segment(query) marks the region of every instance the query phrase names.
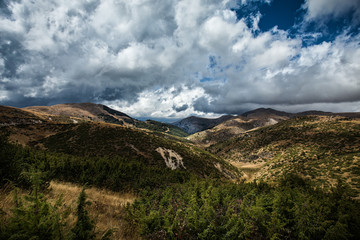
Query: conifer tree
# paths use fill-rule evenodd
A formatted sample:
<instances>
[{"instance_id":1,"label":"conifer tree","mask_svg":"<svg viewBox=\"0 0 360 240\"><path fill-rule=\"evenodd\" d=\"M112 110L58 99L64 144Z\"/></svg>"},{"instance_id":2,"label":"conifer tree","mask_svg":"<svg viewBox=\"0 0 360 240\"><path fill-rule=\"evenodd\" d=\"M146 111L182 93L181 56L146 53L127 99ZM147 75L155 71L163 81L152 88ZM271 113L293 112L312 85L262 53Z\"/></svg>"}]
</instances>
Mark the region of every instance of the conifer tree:
<instances>
[{"instance_id":1,"label":"conifer tree","mask_svg":"<svg viewBox=\"0 0 360 240\"><path fill-rule=\"evenodd\" d=\"M85 192L85 188L83 188L80 194L78 199L77 214L77 220L76 224L72 230L73 234L73 239L76 240L90 240L95 238L95 226L94 221L90 219L88 211L86 209L86 205L90 205L92 203L86 200L87 196Z\"/></svg>"},{"instance_id":2,"label":"conifer tree","mask_svg":"<svg viewBox=\"0 0 360 240\"><path fill-rule=\"evenodd\" d=\"M64 239L64 234L62 230L63 228L66 216L60 213L59 208L62 202L60 197L54 205L50 204L45 197L40 191L41 181L41 172L33 171L29 173L32 186L32 190L30 194L23 197L19 195L18 190L15 190L14 198L15 206L12 210L13 214L9 220L7 227L3 233L2 231L2 237L8 237L8 239L38 239L40 240L45 239Z\"/></svg>"}]
</instances>

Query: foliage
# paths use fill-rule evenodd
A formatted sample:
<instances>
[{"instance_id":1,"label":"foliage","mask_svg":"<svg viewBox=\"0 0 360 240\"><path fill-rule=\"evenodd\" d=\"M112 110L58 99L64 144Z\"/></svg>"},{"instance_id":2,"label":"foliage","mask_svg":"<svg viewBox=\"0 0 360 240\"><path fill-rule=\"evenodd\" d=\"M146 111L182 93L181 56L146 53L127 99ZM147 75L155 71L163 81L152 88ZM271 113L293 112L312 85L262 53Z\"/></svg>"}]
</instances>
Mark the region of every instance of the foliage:
<instances>
[{"instance_id":1,"label":"foliage","mask_svg":"<svg viewBox=\"0 0 360 240\"><path fill-rule=\"evenodd\" d=\"M72 230L73 234L73 239L76 240L90 240L95 238L95 226L94 221L90 219L88 211L86 209L86 205L90 205L92 203L88 201L86 201L86 197L85 188L83 188L78 198L77 215L77 219L76 224Z\"/></svg>"},{"instance_id":2,"label":"foliage","mask_svg":"<svg viewBox=\"0 0 360 240\"><path fill-rule=\"evenodd\" d=\"M91 157L75 156L67 154L41 151L18 145L10 144L3 140L3 144L0 145L0 151L1 157L0 172L5 176L1 180L1 186L10 181L22 188L27 188L31 185L28 176L23 173L33 169L43 172L43 178L42 185L45 190L50 179L55 179L82 184L88 184L102 188L106 188L120 192L138 191L147 188L151 189L166 186L172 183L181 183L189 180L192 175L185 170L171 170L162 166L150 165L144 160L123 158L118 156L110 157Z\"/></svg>"},{"instance_id":3,"label":"foliage","mask_svg":"<svg viewBox=\"0 0 360 240\"><path fill-rule=\"evenodd\" d=\"M174 125L155 121L153 120L148 120L144 122L136 122L136 127L152 130L152 131L163 132L168 133L168 134L180 137L185 137L190 135L180 128Z\"/></svg>"},{"instance_id":4,"label":"foliage","mask_svg":"<svg viewBox=\"0 0 360 240\"><path fill-rule=\"evenodd\" d=\"M15 205L12 210L12 214L8 218L3 213L1 217L0 235L0 239L19 240L26 240L30 239L47 240L53 239L55 240L68 239L85 240L98 239L95 230L95 222L90 217L86 206L92 203L86 200L85 188L82 190L78 198L78 204L76 214L77 220L71 231L67 230L71 228L67 219L70 213L70 209L62 209L63 205L62 197L58 198L54 204L49 203L42 190L42 177L43 173L35 170L31 172L28 172L31 182L31 190L30 194L21 196L16 188L14 192L14 199ZM99 240L109 240L112 234L112 230L107 230Z\"/></svg>"},{"instance_id":5,"label":"foliage","mask_svg":"<svg viewBox=\"0 0 360 240\"><path fill-rule=\"evenodd\" d=\"M147 133L136 129L130 128L107 126L84 123L72 126L67 130L53 135L38 142L52 152L62 153L85 157L119 158L142 163L147 166L155 167L158 169L166 168L164 160L160 154L155 150L159 147L170 149L182 156L184 164L188 172L205 177L211 176L216 177L225 177L215 168L214 163L218 163L224 168L236 175L236 169L215 156L194 147L178 141L172 137Z\"/></svg>"},{"instance_id":6,"label":"foliage","mask_svg":"<svg viewBox=\"0 0 360 240\"><path fill-rule=\"evenodd\" d=\"M360 204L349 197L347 190L340 185L329 194L319 190L314 190L309 183L294 175L287 175L279 186L275 187L262 183L234 184L208 180L192 181L185 184L171 186L167 188L153 192L143 192L143 197L127 208L127 219L130 225L136 225L139 233L146 239L336 239L358 239L360 235Z\"/></svg>"},{"instance_id":7,"label":"foliage","mask_svg":"<svg viewBox=\"0 0 360 240\"><path fill-rule=\"evenodd\" d=\"M15 206L12 210L13 214L8 220L3 219L1 228L0 239L18 239L16 240L25 239L63 239L67 235L65 226L66 224L67 212L61 212L60 207L62 204L62 199L60 198L53 204L49 203L41 191L42 182L41 178L42 172L34 171L29 173L32 185L30 194L23 196L19 195L18 190L15 190L14 198Z\"/></svg>"},{"instance_id":8,"label":"foliage","mask_svg":"<svg viewBox=\"0 0 360 240\"><path fill-rule=\"evenodd\" d=\"M275 125L262 128L255 131L249 132L213 145L206 149L215 154L229 160L256 163L265 163L266 165L261 168L258 177L266 181L271 181L278 180L281 176L283 172L292 172L303 175L313 180L319 186L329 189L333 183L339 178L343 179L350 183L353 189L358 191L360 197L360 179L359 175L360 169L359 165L360 157L360 123L356 120L341 117L317 116L304 116L283 121Z\"/></svg>"}]
</instances>

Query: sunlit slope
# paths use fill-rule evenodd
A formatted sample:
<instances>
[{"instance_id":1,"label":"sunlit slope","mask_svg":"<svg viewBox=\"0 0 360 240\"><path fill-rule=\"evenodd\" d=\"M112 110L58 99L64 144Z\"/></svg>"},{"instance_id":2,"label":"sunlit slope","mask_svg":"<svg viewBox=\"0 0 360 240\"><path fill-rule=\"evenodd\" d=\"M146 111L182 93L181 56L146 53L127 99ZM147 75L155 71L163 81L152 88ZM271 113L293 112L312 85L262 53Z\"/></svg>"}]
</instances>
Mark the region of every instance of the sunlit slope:
<instances>
[{"instance_id":1,"label":"sunlit slope","mask_svg":"<svg viewBox=\"0 0 360 240\"><path fill-rule=\"evenodd\" d=\"M360 118L355 118L324 116L306 116L302 117L298 117L284 121L272 126L262 128L255 131L248 132L210 146L207 150L224 158L246 172L248 179L253 179L276 180L278 176L285 172L296 172L307 178L314 180L320 186L328 187L334 184L338 179L342 179L347 182L355 189L360 190Z\"/></svg>"},{"instance_id":2,"label":"sunlit slope","mask_svg":"<svg viewBox=\"0 0 360 240\"><path fill-rule=\"evenodd\" d=\"M289 119L285 116L279 116L271 114L272 115L265 115L249 117L239 116L234 117L217 125L213 128L192 134L187 139L200 146L205 147L221 142L250 130L255 129L260 127L273 125L284 120Z\"/></svg>"},{"instance_id":3,"label":"sunlit slope","mask_svg":"<svg viewBox=\"0 0 360 240\"><path fill-rule=\"evenodd\" d=\"M147 129L181 137L189 135L185 131L173 125L162 123L155 121L140 121L131 117L124 113L113 109L101 104L87 103L68 103L66 104L61 104L50 106L35 106L27 107L22 109L29 113L50 121L65 123L97 122L109 123L126 126Z\"/></svg>"}]
</instances>

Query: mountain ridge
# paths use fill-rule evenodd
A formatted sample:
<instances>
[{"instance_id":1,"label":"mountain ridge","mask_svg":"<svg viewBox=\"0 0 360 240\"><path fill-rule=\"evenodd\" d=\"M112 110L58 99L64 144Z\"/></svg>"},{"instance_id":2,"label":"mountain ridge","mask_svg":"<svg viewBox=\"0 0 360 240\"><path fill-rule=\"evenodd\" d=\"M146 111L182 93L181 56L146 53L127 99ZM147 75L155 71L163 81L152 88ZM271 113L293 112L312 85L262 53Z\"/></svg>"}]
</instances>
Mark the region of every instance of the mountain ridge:
<instances>
[{"instance_id":1,"label":"mountain ridge","mask_svg":"<svg viewBox=\"0 0 360 240\"><path fill-rule=\"evenodd\" d=\"M285 120L299 116L319 115L320 116L340 116L347 117L360 118L360 112L347 112L339 113L327 112L316 110L311 110L295 113L291 113L270 108L256 108L258 109L251 110L238 115L224 115L218 118L214 119L204 118L193 116L182 119L174 123L173 124L181 128L185 131L190 134L194 134L199 132L206 131L215 127L222 124L228 125L232 125L231 123L234 119L246 121L253 119L258 120L252 124L253 126L249 128L249 125L242 130L247 131L255 128L273 124L275 124L280 121ZM229 124L225 122L230 121Z\"/></svg>"}]
</instances>

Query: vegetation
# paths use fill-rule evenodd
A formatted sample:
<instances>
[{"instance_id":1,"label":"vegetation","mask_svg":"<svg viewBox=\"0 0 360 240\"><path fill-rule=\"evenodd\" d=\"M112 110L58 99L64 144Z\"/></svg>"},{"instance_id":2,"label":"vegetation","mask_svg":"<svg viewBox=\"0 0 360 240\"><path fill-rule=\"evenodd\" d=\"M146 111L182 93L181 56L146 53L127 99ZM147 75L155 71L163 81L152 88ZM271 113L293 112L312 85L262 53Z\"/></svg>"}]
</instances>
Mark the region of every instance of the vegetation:
<instances>
[{"instance_id":1,"label":"vegetation","mask_svg":"<svg viewBox=\"0 0 360 240\"><path fill-rule=\"evenodd\" d=\"M141 128L148 129L153 131L162 132L172 135L180 137L185 137L189 135L189 134L185 132L185 131L178 127L173 125L155 121L153 120L148 120L144 122L141 122L139 121L135 123L135 126Z\"/></svg>"},{"instance_id":2,"label":"vegetation","mask_svg":"<svg viewBox=\"0 0 360 240\"><path fill-rule=\"evenodd\" d=\"M18 193L18 188L14 192L14 199L15 205L12 210L12 215L8 216L2 214L0 222L0 239L19 240L38 239L42 239L46 240L51 239L81 239L85 240L92 239L96 239L95 224L93 220L89 217L86 207L90 202L86 200L86 195L84 190L80 193L77 208L77 220L75 226L71 227L67 218L70 213L68 210L64 211L61 208L63 203L61 196L53 205L49 202L43 193L42 187L44 183L42 179L44 173L37 171L33 171L28 173L32 185L30 193L22 196ZM105 232L101 238L103 240L109 239L111 235L111 229Z\"/></svg>"},{"instance_id":3,"label":"vegetation","mask_svg":"<svg viewBox=\"0 0 360 240\"><path fill-rule=\"evenodd\" d=\"M124 162L129 161L129 164L142 165L144 170L149 167L150 169L153 167L160 170L166 167L164 160L156 150L159 147L170 149L181 155L187 171L200 176L225 177L213 164L218 163L226 170L233 174L234 178L239 174L235 168L221 159L194 147L167 137L162 135L150 134L143 131L131 128L118 127L98 124L82 123L83 124L69 125L68 129L33 143L35 145L40 144L52 152L62 153L79 156L88 157L122 158ZM139 170L139 174L142 174Z\"/></svg>"},{"instance_id":4,"label":"vegetation","mask_svg":"<svg viewBox=\"0 0 360 240\"><path fill-rule=\"evenodd\" d=\"M276 181L286 172L294 172L312 180L319 186L329 189L339 179L346 181L360 194L360 177L359 173L360 167L360 124L359 120L341 117L317 116L304 116L284 121L275 125L258 129L258 130L244 134L240 136L226 140L211 146L207 149L213 153L230 161L240 161L246 163L264 163L258 174L258 178L268 181Z\"/></svg>"},{"instance_id":5,"label":"vegetation","mask_svg":"<svg viewBox=\"0 0 360 240\"><path fill-rule=\"evenodd\" d=\"M87 184L120 192L127 192L132 191L137 192L141 189L149 188L149 189L161 187L173 183L181 183L189 180L192 175L187 171L180 169L174 171L161 166L151 165L149 166L146 161L142 161L137 159L128 159L120 157L87 157L58 153L35 150L30 148L8 143L3 136L0 140L2 144L0 146L0 154L1 158L0 167L0 171L3 177L1 183L4 184L9 181L11 181L21 187L28 188L31 184L28 179L21 173L35 169L44 173L44 180L55 179L83 184Z\"/></svg>"},{"instance_id":6,"label":"vegetation","mask_svg":"<svg viewBox=\"0 0 360 240\"><path fill-rule=\"evenodd\" d=\"M2 133L8 130L12 141L21 135L31 147L10 143L7 137L0 134L0 185L2 192L10 184L16 186L14 193L14 204L11 211L0 205L0 239L111 239L112 230L98 232L96 222L89 210L94 206L105 208L104 203L95 203L91 206L83 188L79 195L75 210L68 209L60 196L54 201L48 200L49 183L53 180L68 182L126 193L136 193L137 199L115 214L116 218L126 222L120 230L135 238L134 233L144 239L360 239L360 204L356 190L360 180L359 171L360 125L356 120L340 117L305 117L293 118L270 127L265 127L208 147L212 154L162 133L152 133L131 128L99 123L61 124L52 123L20 122L15 126L3 125ZM266 165L259 170L261 179L250 183L236 182L240 174L219 157L229 160L239 159L246 163L262 162ZM174 170L167 168L161 155L155 150L159 147L172 150L182 156L185 166ZM231 175L233 181L229 181L224 175ZM76 218L69 221L71 214Z\"/></svg>"},{"instance_id":7,"label":"vegetation","mask_svg":"<svg viewBox=\"0 0 360 240\"><path fill-rule=\"evenodd\" d=\"M348 189L341 182L329 194L313 188L311 184L295 175L287 175L282 180L280 184L275 187L262 182L243 184L222 183L210 180L194 181L184 184L171 186L165 189L144 193L143 197L127 207L127 218L129 222L129 227L136 231L145 239L358 239L360 235L360 203L351 199Z\"/></svg>"}]
</instances>

